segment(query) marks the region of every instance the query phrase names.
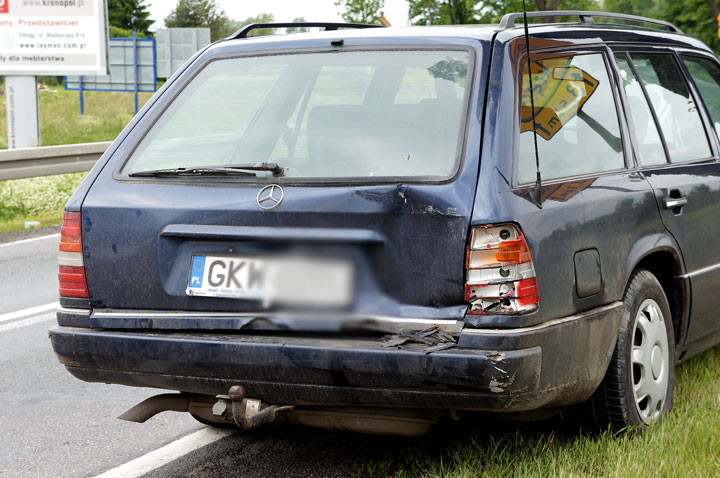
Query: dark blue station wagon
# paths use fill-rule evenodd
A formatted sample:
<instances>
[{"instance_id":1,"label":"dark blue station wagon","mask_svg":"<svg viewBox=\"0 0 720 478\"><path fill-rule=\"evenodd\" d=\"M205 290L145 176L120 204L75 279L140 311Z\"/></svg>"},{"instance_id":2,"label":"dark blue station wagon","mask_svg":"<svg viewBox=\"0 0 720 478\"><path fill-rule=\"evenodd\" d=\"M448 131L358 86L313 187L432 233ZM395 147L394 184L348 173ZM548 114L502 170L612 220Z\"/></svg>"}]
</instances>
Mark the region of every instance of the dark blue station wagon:
<instances>
[{"instance_id":1,"label":"dark blue station wagon","mask_svg":"<svg viewBox=\"0 0 720 478\"><path fill-rule=\"evenodd\" d=\"M59 255L60 307L50 337L59 360L80 380L173 390L132 407L122 418L141 422L163 410L188 411L204 423L252 428L272 421L373 433L420 435L440 419L459 417L462 411L491 411L522 418L544 416L590 400L597 422L615 429L650 426L672 407L675 364L720 342L720 248L712 246L720 232L720 63L708 48L665 22L596 12L562 12L568 22L529 25L529 51L521 14L507 14L500 25L463 27L370 28L366 25L320 24L326 31L248 38L253 25L200 51L164 85L112 144L67 204Z\"/></svg>"}]
</instances>

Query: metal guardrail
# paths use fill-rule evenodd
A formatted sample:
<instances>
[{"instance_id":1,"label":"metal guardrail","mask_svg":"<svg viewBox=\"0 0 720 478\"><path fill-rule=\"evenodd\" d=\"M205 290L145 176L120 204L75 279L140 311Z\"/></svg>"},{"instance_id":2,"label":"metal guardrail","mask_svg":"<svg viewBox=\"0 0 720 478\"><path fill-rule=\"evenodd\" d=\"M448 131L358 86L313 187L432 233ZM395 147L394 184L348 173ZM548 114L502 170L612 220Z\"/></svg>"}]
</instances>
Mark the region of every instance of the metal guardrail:
<instances>
[{"instance_id":1,"label":"metal guardrail","mask_svg":"<svg viewBox=\"0 0 720 478\"><path fill-rule=\"evenodd\" d=\"M68 145L53 146L7 150L0 150L0 180L17 179L77 172L89 171L109 146L112 142L99 142Z\"/></svg>"}]
</instances>

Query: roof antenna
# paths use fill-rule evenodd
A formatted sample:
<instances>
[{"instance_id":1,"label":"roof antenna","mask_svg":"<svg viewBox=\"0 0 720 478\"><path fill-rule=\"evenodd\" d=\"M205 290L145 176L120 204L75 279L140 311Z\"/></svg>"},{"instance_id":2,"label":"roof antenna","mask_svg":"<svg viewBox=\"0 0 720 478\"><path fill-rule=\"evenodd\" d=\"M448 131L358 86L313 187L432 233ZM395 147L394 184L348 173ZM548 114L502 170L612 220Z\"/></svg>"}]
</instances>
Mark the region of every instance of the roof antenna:
<instances>
[{"instance_id":1,"label":"roof antenna","mask_svg":"<svg viewBox=\"0 0 720 478\"><path fill-rule=\"evenodd\" d=\"M532 119L534 145L536 169L536 177L535 188L530 192L529 196L531 200L538 208L542 209L542 187L537 138L536 111L534 101L534 93L531 66L531 54L529 40L528 17L527 18L526 0L523 0L524 33L525 37L527 53L528 77L529 83Z\"/></svg>"}]
</instances>

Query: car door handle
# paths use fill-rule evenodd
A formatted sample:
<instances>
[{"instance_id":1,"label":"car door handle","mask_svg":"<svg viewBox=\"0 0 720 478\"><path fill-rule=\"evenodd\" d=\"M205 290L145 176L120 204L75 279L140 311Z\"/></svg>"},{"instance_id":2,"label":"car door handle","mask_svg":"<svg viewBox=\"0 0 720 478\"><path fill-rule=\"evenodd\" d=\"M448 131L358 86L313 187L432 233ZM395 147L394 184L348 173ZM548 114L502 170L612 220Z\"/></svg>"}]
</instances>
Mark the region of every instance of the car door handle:
<instances>
[{"instance_id":1,"label":"car door handle","mask_svg":"<svg viewBox=\"0 0 720 478\"><path fill-rule=\"evenodd\" d=\"M678 198L663 198L663 205L664 209L669 210L676 208L685 206L688 203L687 198L683 197Z\"/></svg>"}]
</instances>

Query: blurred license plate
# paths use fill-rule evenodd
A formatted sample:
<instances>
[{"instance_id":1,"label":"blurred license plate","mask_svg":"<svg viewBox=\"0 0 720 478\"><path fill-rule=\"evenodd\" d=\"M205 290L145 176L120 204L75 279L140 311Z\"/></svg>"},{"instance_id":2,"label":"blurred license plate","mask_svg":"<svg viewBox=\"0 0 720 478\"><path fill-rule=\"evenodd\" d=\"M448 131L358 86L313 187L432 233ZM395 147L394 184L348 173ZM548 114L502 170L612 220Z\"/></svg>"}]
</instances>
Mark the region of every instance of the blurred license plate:
<instances>
[{"instance_id":1,"label":"blurred license plate","mask_svg":"<svg viewBox=\"0 0 720 478\"><path fill-rule=\"evenodd\" d=\"M191 262L191 270L186 295L197 296L223 297L262 300L265 304L276 303L314 304L321 305L348 305L352 298L353 270L351 263L341 260L289 256L279 257L262 257L193 255Z\"/></svg>"}]
</instances>

